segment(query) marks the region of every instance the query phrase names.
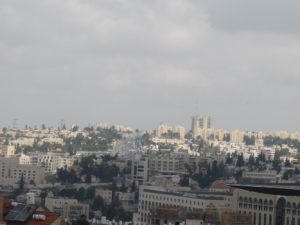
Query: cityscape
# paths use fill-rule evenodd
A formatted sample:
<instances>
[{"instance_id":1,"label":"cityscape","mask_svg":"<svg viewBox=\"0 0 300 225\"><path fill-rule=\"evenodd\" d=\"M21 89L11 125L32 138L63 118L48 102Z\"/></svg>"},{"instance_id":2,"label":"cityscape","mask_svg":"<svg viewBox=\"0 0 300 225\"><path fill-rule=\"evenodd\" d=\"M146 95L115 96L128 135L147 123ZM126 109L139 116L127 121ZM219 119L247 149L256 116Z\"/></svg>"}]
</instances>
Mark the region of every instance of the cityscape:
<instances>
[{"instance_id":1,"label":"cityscape","mask_svg":"<svg viewBox=\"0 0 300 225\"><path fill-rule=\"evenodd\" d=\"M33 214L32 220L50 221L61 224L85 223L96 224L227 224L265 224L272 225L274 221L283 220L292 225L300 222L300 194L300 169L299 153L300 147L300 133L293 133L285 131L270 132L231 130L218 129L212 117L198 114L190 117L191 125L188 129L179 125L174 127L161 123L153 130L145 131L121 125L109 125L103 121L92 126L80 127L75 124L68 127L63 122L60 127L51 128L43 124L39 127L9 128L3 127L0 134L1 204L4 211L9 210L2 215L2 219L8 222L24 222ZM287 212L278 213L279 207L284 207ZM22 215L29 206L31 214ZM13 205L21 210L10 209Z\"/></svg>"},{"instance_id":2,"label":"cityscape","mask_svg":"<svg viewBox=\"0 0 300 225\"><path fill-rule=\"evenodd\" d=\"M300 225L300 37L300 0L229 0L223 1L201 0L0 0L0 225Z\"/></svg>"}]
</instances>

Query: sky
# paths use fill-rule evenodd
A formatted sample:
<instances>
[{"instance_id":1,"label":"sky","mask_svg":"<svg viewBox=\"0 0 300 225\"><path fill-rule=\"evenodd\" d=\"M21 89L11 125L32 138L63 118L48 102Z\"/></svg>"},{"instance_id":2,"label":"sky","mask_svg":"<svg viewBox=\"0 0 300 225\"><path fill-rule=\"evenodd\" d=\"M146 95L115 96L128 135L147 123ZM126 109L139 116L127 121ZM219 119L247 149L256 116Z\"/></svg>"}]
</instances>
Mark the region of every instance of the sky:
<instances>
[{"instance_id":1,"label":"sky","mask_svg":"<svg viewBox=\"0 0 300 225\"><path fill-rule=\"evenodd\" d=\"M123 124L132 128L151 129L163 122L172 125L182 125L189 129L192 115L197 114L214 116L216 128L252 130L280 130L299 131L300 119L300 12L300 0L253 0L249 1L233 0L220 1L212 0L45 0L0 0L0 126L12 126L12 120L17 119L17 126L45 124L49 126L57 126L62 118L68 125L77 124L83 126L103 121L113 124Z\"/></svg>"}]
</instances>

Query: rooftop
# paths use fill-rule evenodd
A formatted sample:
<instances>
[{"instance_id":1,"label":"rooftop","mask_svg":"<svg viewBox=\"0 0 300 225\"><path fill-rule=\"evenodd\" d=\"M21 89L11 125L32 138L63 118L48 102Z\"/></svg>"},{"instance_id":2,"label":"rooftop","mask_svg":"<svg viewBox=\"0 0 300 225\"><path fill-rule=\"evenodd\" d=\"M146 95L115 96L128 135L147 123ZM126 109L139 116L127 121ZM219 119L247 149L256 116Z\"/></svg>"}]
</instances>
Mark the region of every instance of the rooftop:
<instances>
[{"instance_id":1,"label":"rooftop","mask_svg":"<svg viewBox=\"0 0 300 225\"><path fill-rule=\"evenodd\" d=\"M282 184L262 185L248 185L236 184L232 184L231 187L240 189L248 191L261 193L273 195L293 196L300 196L300 185L295 184L291 185L286 184Z\"/></svg>"},{"instance_id":2,"label":"rooftop","mask_svg":"<svg viewBox=\"0 0 300 225\"><path fill-rule=\"evenodd\" d=\"M60 217L60 214L52 212L40 211L35 211L34 215L35 214L44 215L46 218L46 220L36 220L31 218L24 224L23 222L23 225L50 225ZM16 222L7 222L7 225L20 225L20 223Z\"/></svg>"}]
</instances>

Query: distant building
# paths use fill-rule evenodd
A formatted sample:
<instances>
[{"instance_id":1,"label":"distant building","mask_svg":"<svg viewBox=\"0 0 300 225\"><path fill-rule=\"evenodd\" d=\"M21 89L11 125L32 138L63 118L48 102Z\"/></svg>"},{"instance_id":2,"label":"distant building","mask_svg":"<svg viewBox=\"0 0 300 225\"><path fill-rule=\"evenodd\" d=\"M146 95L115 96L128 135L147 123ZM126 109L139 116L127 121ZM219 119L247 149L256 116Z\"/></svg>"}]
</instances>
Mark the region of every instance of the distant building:
<instances>
[{"instance_id":1,"label":"distant building","mask_svg":"<svg viewBox=\"0 0 300 225\"><path fill-rule=\"evenodd\" d=\"M243 143L244 141L244 137L245 135L243 131L235 130L233 131L231 131L230 134L230 142L235 143Z\"/></svg>"},{"instance_id":2,"label":"distant building","mask_svg":"<svg viewBox=\"0 0 300 225\"><path fill-rule=\"evenodd\" d=\"M136 155L132 162L131 175L131 177L134 182L139 182L137 183L142 184L147 181L148 181L149 175L149 161L148 157L139 155Z\"/></svg>"},{"instance_id":3,"label":"distant building","mask_svg":"<svg viewBox=\"0 0 300 225\"><path fill-rule=\"evenodd\" d=\"M77 220L81 215L85 215L88 219L89 217L89 206L88 204L78 203L78 199L72 199L56 197L47 197L45 200L45 204L46 208L53 212L60 213L62 216L62 220L72 221L73 220Z\"/></svg>"},{"instance_id":4,"label":"distant building","mask_svg":"<svg viewBox=\"0 0 300 225\"><path fill-rule=\"evenodd\" d=\"M15 155L15 150L16 150L14 145L0 145L0 156L7 157L9 157Z\"/></svg>"},{"instance_id":5,"label":"distant building","mask_svg":"<svg viewBox=\"0 0 300 225\"><path fill-rule=\"evenodd\" d=\"M268 170L264 171L260 171L248 172L243 172L242 177L243 182L246 183L277 183L279 178L277 176L277 171L273 170Z\"/></svg>"},{"instance_id":6,"label":"distant building","mask_svg":"<svg viewBox=\"0 0 300 225\"><path fill-rule=\"evenodd\" d=\"M1 183L14 184L20 182L22 176L23 176L24 182L28 184L28 183L32 182L36 184L36 185L41 184L44 182L44 172L43 168L40 168L35 166L29 165L23 165L19 164L19 158L17 157L0 157L0 179Z\"/></svg>"},{"instance_id":7,"label":"distant building","mask_svg":"<svg viewBox=\"0 0 300 225\"><path fill-rule=\"evenodd\" d=\"M192 117L192 130L193 138L197 138L200 137L204 140L207 141L210 136L214 134L213 129L214 131L214 126L212 117L210 116L198 116L198 115Z\"/></svg>"}]
</instances>

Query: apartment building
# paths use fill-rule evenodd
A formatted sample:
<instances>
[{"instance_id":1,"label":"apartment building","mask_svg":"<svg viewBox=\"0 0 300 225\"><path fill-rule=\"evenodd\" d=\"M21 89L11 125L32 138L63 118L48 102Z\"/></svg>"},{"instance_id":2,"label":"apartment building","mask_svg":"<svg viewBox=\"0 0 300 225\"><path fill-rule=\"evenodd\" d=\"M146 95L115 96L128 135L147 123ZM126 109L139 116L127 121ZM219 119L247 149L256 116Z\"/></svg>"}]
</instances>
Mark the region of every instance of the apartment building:
<instances>
[{"instance_id":1,"label":"apartment building","mask_svg":"<svg viewBox=\"0 0 300 225\"><path fill-rule=\"evenodd\" d=\"M53 173L53 174L57 172L57 169L64 168L68 168L72 166L74 162L74 157L70 157L68 153L58 152L50 152L45 154L41 153L35 153L28 155L22 154L19 156L19 160L20 164L27 165L32 165L44 168L45 172L48 173Z\"/></svg>"},{"instance_id":2,"label":"apartment building","mask_svg":"<svg viewBox=\"0 0 300 225\"><path fill-rule=\"evenodd\" d=\"M137 183L142 184L147 181L148 181L149 175L149 161L148 157L139 155L136 155L134 158L133 162L132 160L131 175L131 179L135 182L139 182Z\"/></svg>"},{"instance_id":3,"label":"apartment building","mask_svg":"<svg viewBox=\"0 0 300 225\"><path fill-rule=\"evenodd\" d=\"M251 171L246 172L246 171L242 173L242 178L245 183L277 183L279 179L278 175L277 177L277 172L274 170L267 170L265 171L257 171L249 172Z\"/></svg>"},{"instance_id":4,"label":"apartment building","mask_svg":"<svg viewBox=\"0 0 300 225\"><path fill-rule=\"evenodd\" d=\"M193 138L196 138L200 136L202 139L207 140L208 140L209 136L214 134L214 127L213 118L210 116L201 116L197 115L192 117L192 130Z\"/></svg>"},{"instance_id":5,"label":"apartment building","mask_svg":"<svg viewBox=\"0 0 300 225\"><path fill-rule=\"evenodd\" d=\"M0 145L0 156L5 157L9 157L15 155L15 150L16 150L14 145Z\"/></svg>"},{"instance_id":6,"label":"apartment building","mask_svg":"<svg viewBox=\"0 0 300 225\"><path fill-rule=\"evenodd\" d=\"M58 197L47 197L45 200L45 204L46 208L53 212L59 213L62 215L62 219L65 221L72 221L78 219L81 215L85 215L88 219L89 217L89 205L87 204L78 203L78 200Z\"/></svg>"},{"instance_id":7,"label":"apartment building","mask_svg":"<svg viewBox=\"0 0 300 225\"><path fill-rule=\"evenodd\" d=\"M23 165L19 164L19 158L17 157L0 157L0 179L1 183L11 184L15 184L19 182L20 182L22 176L23 176L24 182L27 183L35 183L36 185L41 184L44 182L44 170L41 168L35 166L29 165Z\"/></svg>"},{"instance_id":8,"label":"apartment building","mask_svg":"<svg viewBox=\"0 0 300 225\"><path fill-rule=\"evenodd\" d=\"M167 174L184 174L186 169L185 168L185 157L181 155L167 155L169 154L163 155L164 154L160 155L151 156L149 165L151 173L154 174L158 172L160 173Z\"/></svg>"}]
</instances>

